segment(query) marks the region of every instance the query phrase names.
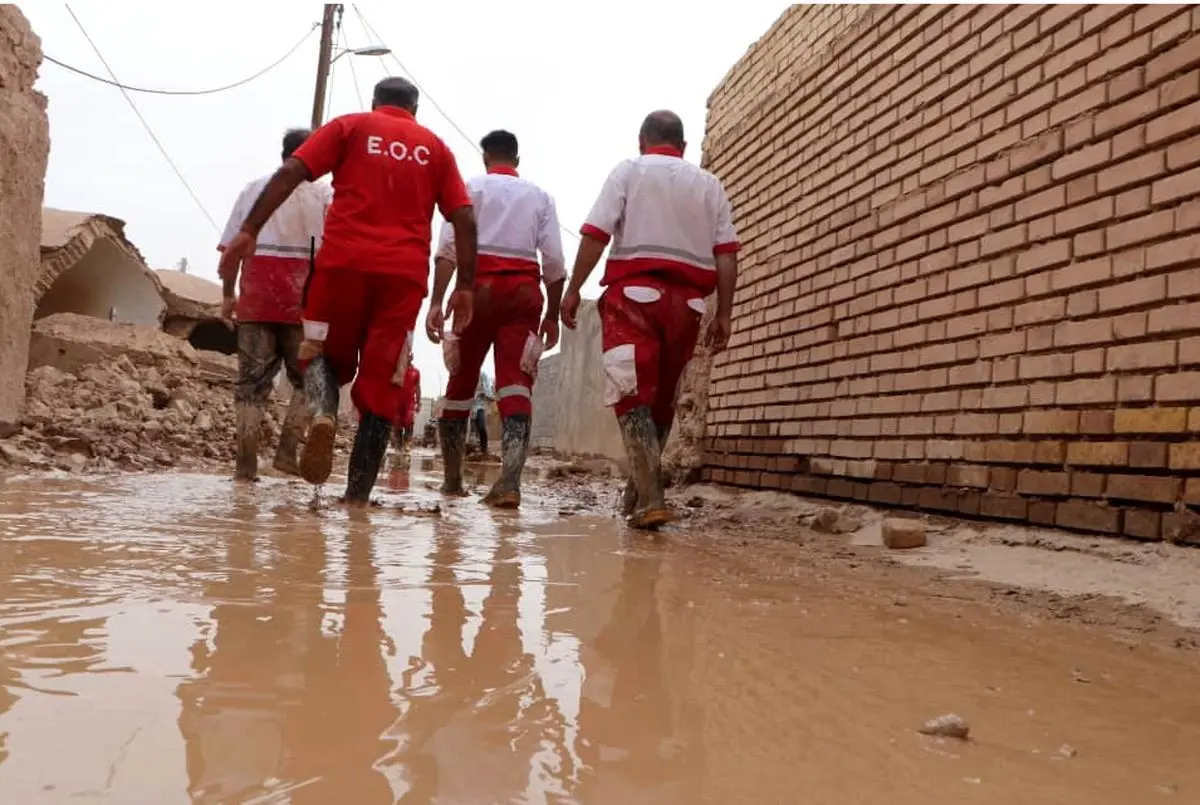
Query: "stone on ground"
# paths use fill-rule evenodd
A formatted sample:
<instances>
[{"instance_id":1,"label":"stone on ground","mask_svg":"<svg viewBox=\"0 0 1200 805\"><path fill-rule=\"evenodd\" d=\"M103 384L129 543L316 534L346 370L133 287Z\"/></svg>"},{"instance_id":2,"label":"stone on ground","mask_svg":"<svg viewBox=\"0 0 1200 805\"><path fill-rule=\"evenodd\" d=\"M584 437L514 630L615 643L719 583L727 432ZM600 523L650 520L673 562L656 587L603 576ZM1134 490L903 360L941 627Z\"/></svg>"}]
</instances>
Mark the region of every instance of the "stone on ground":
<instances>
[{"instance_id":1,"label":"stone on ground","mask_svg":"<svg viewBox=\"0 0 1200 805\"><path fill-rule=\"evenodd\" d=\"M927 543L926 526L919 521L897 518L884 519L882 526L882 536L884 544L887 548L895 550L911 549L925 546Z\"/></svg>"}]
</instances>

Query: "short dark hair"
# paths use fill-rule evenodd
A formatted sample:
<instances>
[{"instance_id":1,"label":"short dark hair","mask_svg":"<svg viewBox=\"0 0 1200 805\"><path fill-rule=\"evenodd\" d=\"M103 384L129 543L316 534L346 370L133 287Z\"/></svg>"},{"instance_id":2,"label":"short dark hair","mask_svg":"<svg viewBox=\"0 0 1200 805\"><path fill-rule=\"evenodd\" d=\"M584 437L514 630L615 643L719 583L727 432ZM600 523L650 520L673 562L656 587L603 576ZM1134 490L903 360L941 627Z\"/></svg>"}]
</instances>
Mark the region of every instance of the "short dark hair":
<instances>
[{"instance_id":1,"label":"short dark hair","mask_svg":"<svg viewBox=\"0 0 1200 805\"><path fill-rule=\"evenodd\" d=\"M292 156L295 151L308 139L312 132L306 128L294 128L285 132L282 142L282 158L285 160Z\"/></svg>"},{"instance_id":2,"label":"short dark hair","mask_svg":"<svg viewBox=\"0 0 1200 805\"><path fill-rule=\"evenodd\" d=\"M416 109L419 99L419 91L415 85L406 79L396 76L381 79L375 86L373 96L374 106L394 106L412 111Z\"/></svg>"},{"instance_id":3,"label":"short dark hair","mask_svg":"<svg viewBox=\"0 0 1200 805\"><path fill-rule=\"evenodd\" d=\"M505 130L494 130L483 137L480 143L481 148L485 155L504 160L515 160L518 156L518 140L514 134Z\"/></svg>"},{"instance_id":4,"label":"short dark hair","mask_svg":"<svg viewBox=\"0 0 1200 805\"><path fill-rule=\"evenodd\" d=\"M684 128L681 118L676 114L668 110L658 110L647 115L640 129L640 134L645 141L652 144L667 144L679 147L684 144Z\"/></svg>"}]
</instances>

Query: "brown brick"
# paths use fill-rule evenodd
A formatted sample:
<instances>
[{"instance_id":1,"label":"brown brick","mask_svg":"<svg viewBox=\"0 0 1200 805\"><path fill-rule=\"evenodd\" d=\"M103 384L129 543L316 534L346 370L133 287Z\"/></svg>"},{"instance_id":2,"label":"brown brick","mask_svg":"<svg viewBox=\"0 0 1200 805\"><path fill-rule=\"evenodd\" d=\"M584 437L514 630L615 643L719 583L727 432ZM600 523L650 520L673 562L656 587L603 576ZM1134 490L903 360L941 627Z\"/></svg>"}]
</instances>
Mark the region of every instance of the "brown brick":
<instances>
[{"instance_id":1,"label":"brown brick","mask_svg":"<svg viewBox=\"0 0 1200 805\"><path fill-rule=\"evenodd\" d=\"M1110 533L1118 533L1120 523L1120 510L1112 508L1100 503L1073 501L1068 501L1058 504L1055 524L1061 527L1091 532Z\"/></svg>"},{"instance_id":2,"label":"brown brick","mask_svg":"<svg viewBox=\"0 0 1200 805\"><path fill-rule=\"evenodd\" d=\"M960 487L987 488L989 484L989 470L986 466L956 465L948 467L946 483L951 486Z\"/></svg>"},{"instance_id":3,"label":"brown brick","mask_svg":"<svg viewBox=\"0 0 1200 805\"><path fill-rule=\"evenodd\" d=\"M1188 442L1186 443L1178 443L1170 445L1169 454L1169 465L1171 469L1193 470L1200 469L1200 442Z\"/></svg>"},{"instance_id":4,"label":"brown brick","mask_svg":"<svg viewBox=\"0 0 1200 805\"><path fill-rule=\"evenodd\" d=\"M1123 533L1127 536L1138 539L1151 540L1157 540L1161 538L1162 514L1158 512L1141 509L1128 509L1124 512L1123 523Z\"/></svg>"},{"instance_id":5,"label":"brown brick","mask_svg":"<svg viewBox=\"0 0 1200 805\"><path fill-rule=\"evenodd\" d=\"M1182 490L1182 480L1178 478L1136 475L1114 474L1107 477L1106 496L1111 499L1166 503L1174 503L1178 498Z\"/></svg>"},{"instance_id":6,"label":"brown brick","mask_svg":"<svg viewBox=\"0 0 1200 805\"><path fill-rule=\"evenodd\" d=\"M1175 365L1177 357L1177 341L1159 341L1146 343L1115 346L1108 349L1106 362L1108 371L1125 371L1171 367Z\"/></svg>"},{"instance_id":7,"label":"brown brick","mask_svg":"<svg viewBox=\"0 0 1200 805\"><path fill-rule=\"evenodd\" d=\"M1076 466L1119 466L1128 463L1128 444L1121 442L1074 442L1067 445L1067 463Z\"/></svg>"},{"instance_id":8,"label":"brown brick","mask_svg":"<svg viewBox=\"0 0 1200 805\"><path fill-rule=\"evenodd\" d=\"M1185 483L1185 487L1183 495L1184 502L1195 505L1200 503L1200 478L1188 478Z\"/></svg>"},{"instance_id":9,"label":"brown brick","mask_svg":"<svg viewBox=\"0 0 1200 805\"><path fill-rule=\"evenodd\" d=\"M1181 373L1158 376L1155 381L1155 400L1159 402L1187 402L1200 401L1200 372L1181 372Z\"/></svg>"},{"instance_id":10,"label":"brown brick","mask_svg":"<svg viewBox=\"0 0 1200 805\"><path fill-rule=\"evenodd\" d=\"M1079 413L1075 411L1049 410L1045 411L1031 411L1026 413L1024 427L1026 433L1051 435L1056 434L1074 434L1078 432L1079 422Z\"/></svg>"},{"instance_id":11,"label":"brown brick","mask_svg":"<svg viewBox=\"0 0 1200 805\"><path fill-rule=\"evenodd\" d=\"M1017 484L1018 472L1016 469L1004 467L994 467L990 469L989 478L989 488L996 490L1008 492L1015 491Z\"/></svg>"},{"instance_id":12,"label":"brown brick","mask_svg":"<svg viewBox=\"0 0 1200 805\"><path fill-rule=\"evenodd\" d=\"M1028 502L1023 498L1013 495L1007 495L995 493L985 493L980 498L979 514L984 517L1013 520L1025 520L1028 513Z\"/></svg>"},{"instance_id":13,"label":"brown brick","mask_svg":"<svg viewBox=\"0 0 1200 805\"><path fill-rule=\"evenodd\" d=\"M1114 431L1114 415L1112 411L1101 410L1097 411L1081 411L1079 433L1089 435L1111 435Z\"/></svg>"},{"instance_id":14,"label":"brown brick","mask_svg":"<svg viewBox=\"0 0 1200 805\"><path fill-rule=\"evenodd\" d=\"M1018 474L1017 491L1022 494L1048 496L1066 496L1070 494L1070 476L1065 472L1056 472L1029 470L1023 470Z\"/></svg>"},{"instance_id":15,"label":"brown brick","mask_svg":"<svg viewBox=\"0 0 1200 805\"><path fill-rule=\"evenodd\" d=\"M1057 504L1049 501L1030 501L1028 509L1028 518L1031 522L1042 525L1056 525Z\"/></svg>"},{"instance_id":16,"label":"brown brick","mask_svg":"<svg viewBox=\"0 0 1200 805\"><path fill-rule=\"evenodd\" d=\"M1092 498L1098 498L1104 496L1105 476L1097 473L1073 471L1071 475L1071 489L1070 494L1075 497Z\"/></svg>"},{"instance_id":17,"label":"brown brick","mask_svg":"<svg viewBox=\"0 0 1200 805\"><path fill-rule=\"evenodd\" d=\"M1139 468L1157 468L1166 467L1168 462L1168 447L1167 443L1138 441L1130 444L1129 466Z\"/></svg>"},{"instance_id":18,"label":"brown brick","mask_svg":"<svg viewBox=\"0 0 1200 805\"><path fill-rule=\"evenodd\" d=\"M1182 433L1187 429L1188 410L1184 408L1169 408L1155 407L1136 409L1118 409L1114 416L1114 432L1134 434L1169 433Z\"/></svg>"}]
</instances>

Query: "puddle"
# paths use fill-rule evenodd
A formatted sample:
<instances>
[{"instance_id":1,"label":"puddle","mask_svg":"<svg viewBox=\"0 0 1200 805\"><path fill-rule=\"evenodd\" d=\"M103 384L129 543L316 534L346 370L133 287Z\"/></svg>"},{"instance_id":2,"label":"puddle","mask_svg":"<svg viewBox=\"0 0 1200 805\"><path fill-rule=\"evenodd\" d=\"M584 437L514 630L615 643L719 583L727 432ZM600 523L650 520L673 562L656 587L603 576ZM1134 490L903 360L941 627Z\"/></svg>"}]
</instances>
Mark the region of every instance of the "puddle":
<instances>
[{"instance_id":1,"label":"puddle","mask_svg":"<svg viewBox=\"0 0 1200 805\"><path fill-rule=\"evenodd\" d=\"M530 487L521 513L491 513L472 498L443 502L432 489L437 466L421 455L386 474L381 508L352 513L326 502L313 512L311 489L299 482L268 479L249 489L206 474L12 479L0 484L0 802L33 805L74 802L139 803L576 803L677 805L744 803L1136 803L1200 799L1200 773L1191 762L1200 734L1194 658L1125 648L1064 629L984 614L964 620L922 607L917 592L902 609L853 599L832 583L788 584L734 568L678 539L631 535L605 515L562 515L565 493L558 487ZM952 711L969 720L973 740L966 744L917 735L923 721ZM469 480L483 488L494 467Z\"/></svg>"}]
</instances>

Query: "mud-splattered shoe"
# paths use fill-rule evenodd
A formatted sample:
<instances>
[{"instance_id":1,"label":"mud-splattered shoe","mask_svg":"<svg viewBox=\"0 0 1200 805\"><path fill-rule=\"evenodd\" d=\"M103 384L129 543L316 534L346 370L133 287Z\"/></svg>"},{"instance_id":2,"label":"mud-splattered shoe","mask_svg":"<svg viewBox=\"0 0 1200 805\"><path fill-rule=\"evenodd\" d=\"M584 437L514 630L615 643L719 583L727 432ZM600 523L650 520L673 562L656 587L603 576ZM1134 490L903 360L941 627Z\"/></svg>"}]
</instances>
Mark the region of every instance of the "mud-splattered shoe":
<instances>
[{"instance_id":1,"label":"mud-splattered shoe","mask_svg":"<svg viewBox=\"0 0 1200 805\"><path fill-rule=\"evenodd\" d=\"M306 481L315 485L325 484L331 474L336 434L336 420L331 416L317 416L312 419L299 461L300 476Z\"/></svg>"}]
</instances>

